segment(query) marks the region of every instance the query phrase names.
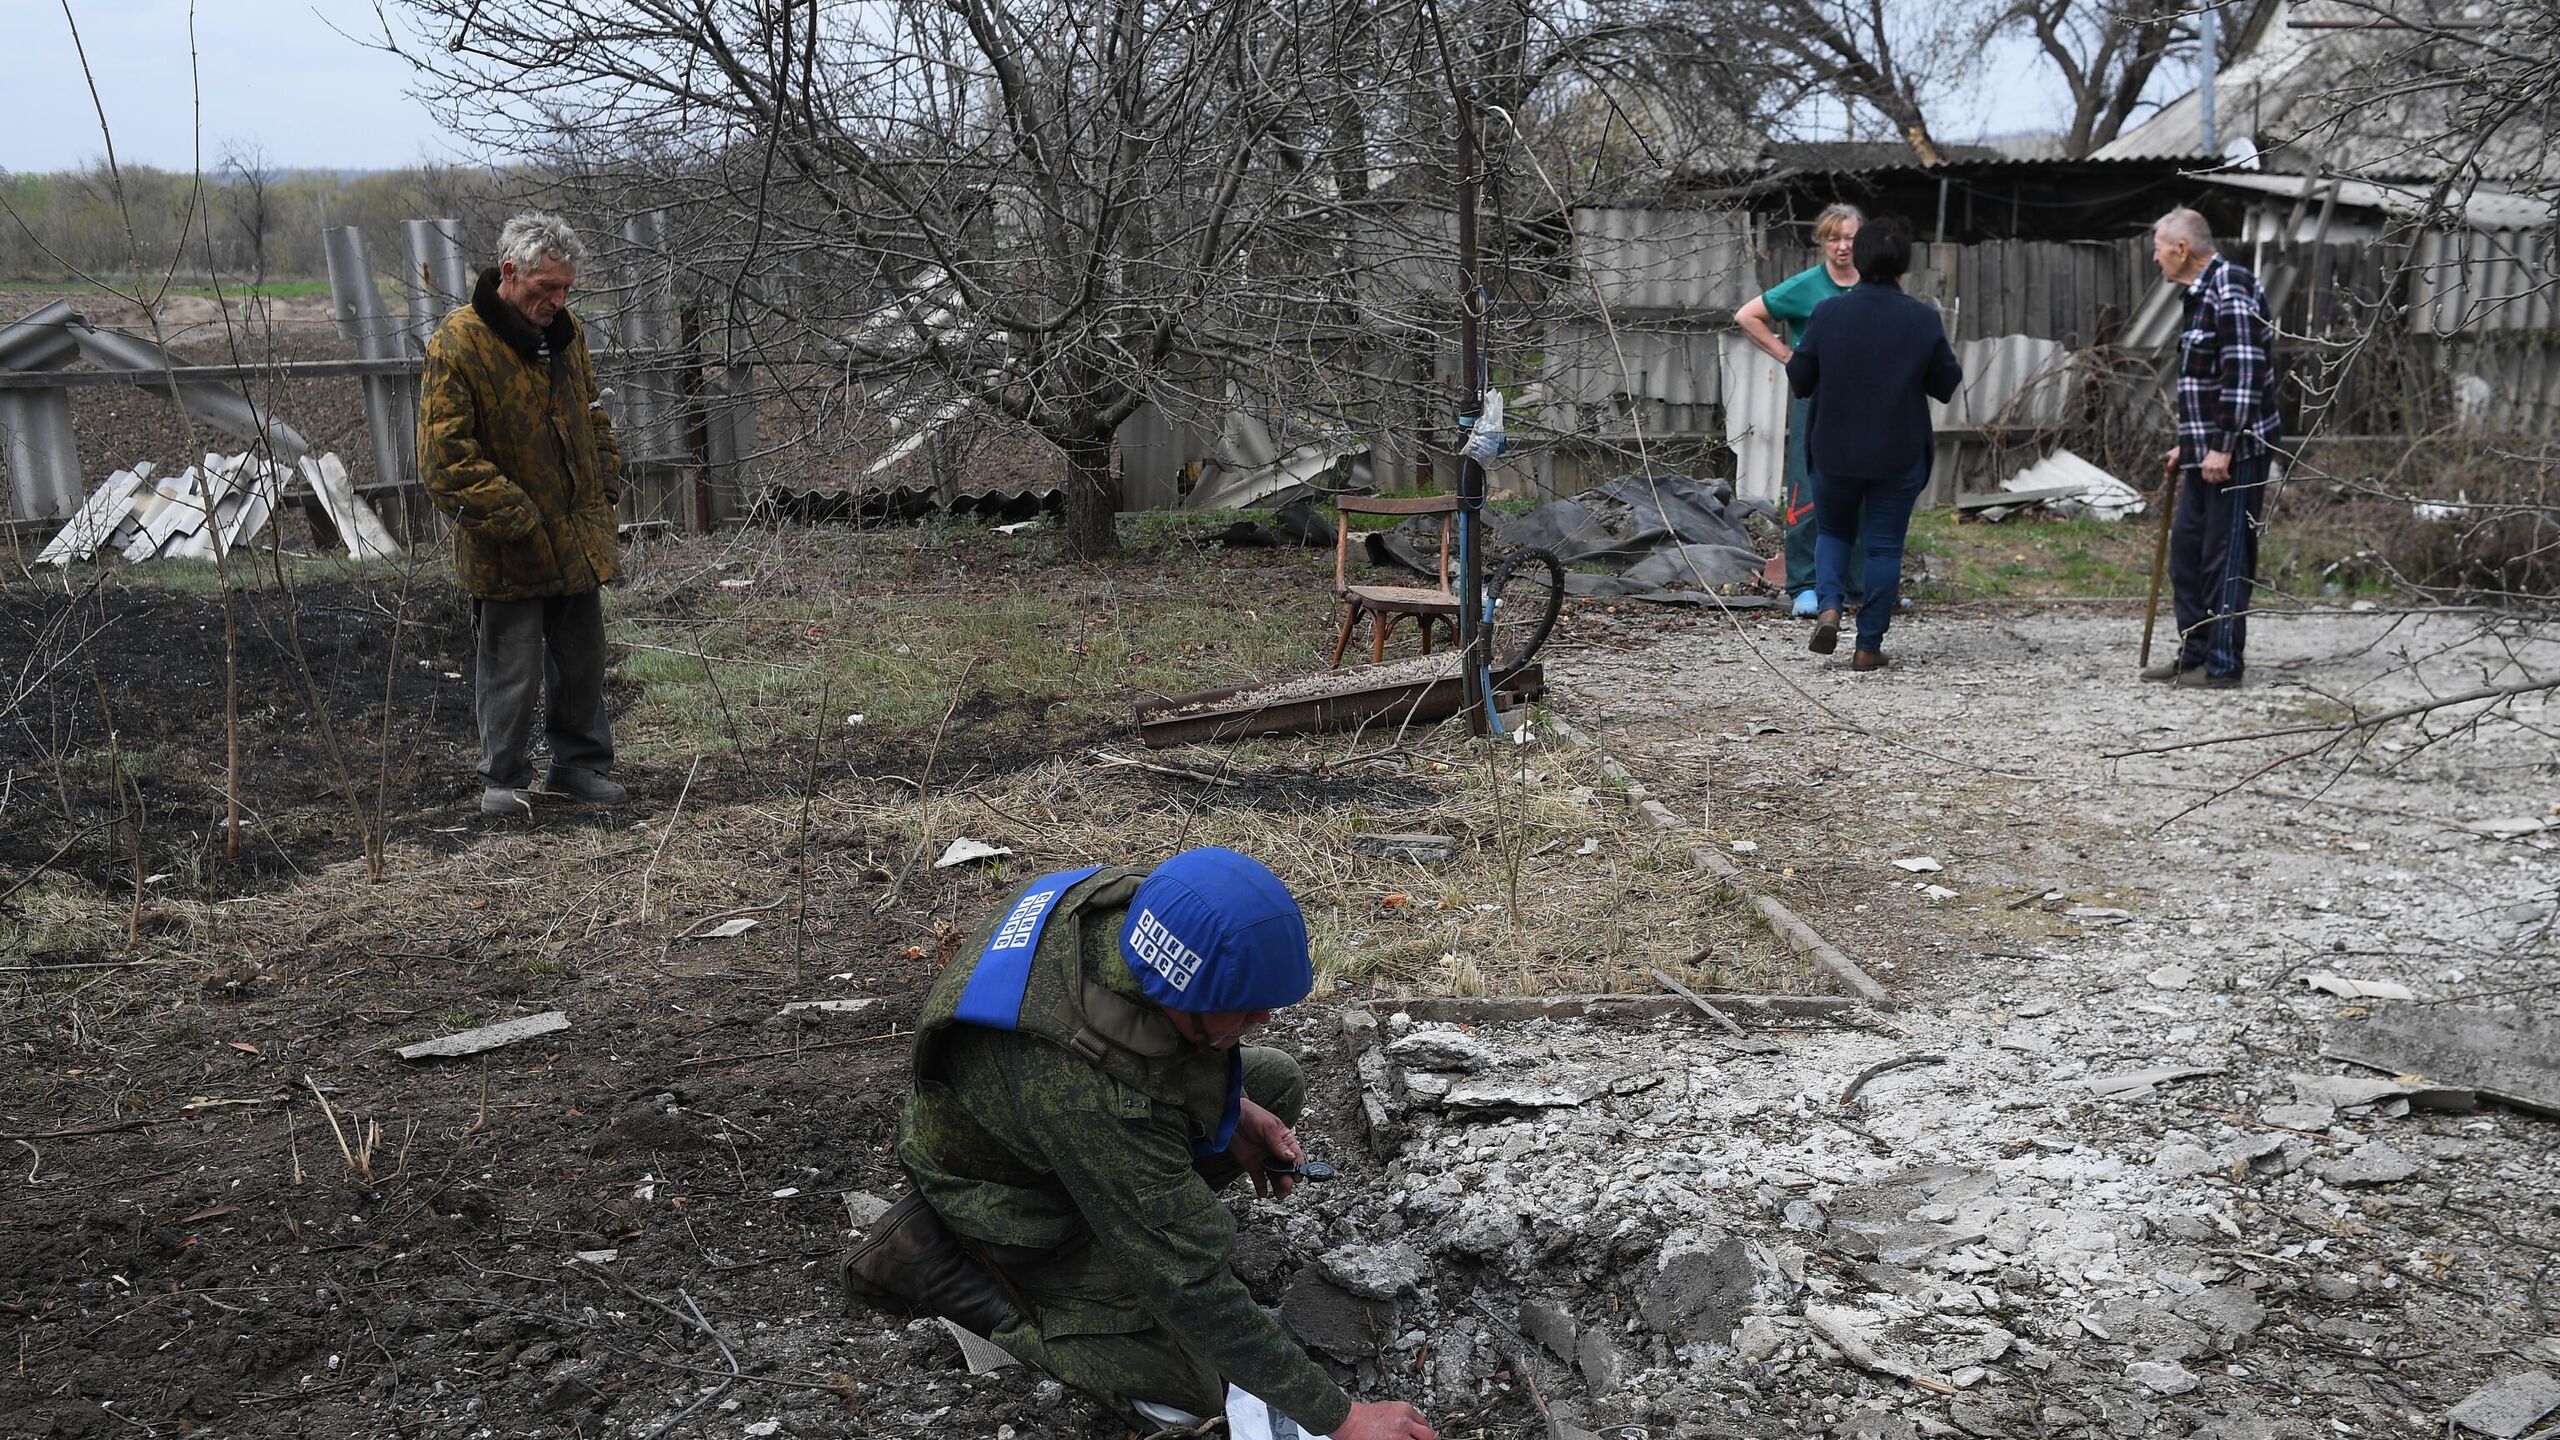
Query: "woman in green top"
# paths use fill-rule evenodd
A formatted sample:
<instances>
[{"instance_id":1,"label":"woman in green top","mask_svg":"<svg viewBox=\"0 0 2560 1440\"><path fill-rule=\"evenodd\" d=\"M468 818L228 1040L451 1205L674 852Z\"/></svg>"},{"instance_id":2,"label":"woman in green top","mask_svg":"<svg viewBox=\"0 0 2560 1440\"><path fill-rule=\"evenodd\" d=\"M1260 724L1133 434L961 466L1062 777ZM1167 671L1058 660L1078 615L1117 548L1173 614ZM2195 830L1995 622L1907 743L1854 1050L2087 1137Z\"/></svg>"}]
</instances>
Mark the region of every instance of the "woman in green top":
<instances>
[{"instance_id":1,"label":"woman in green top","mask_svg":"<svg viewBox=\"0 0 2560 1440\"><path fill-rule=\"evenodd\" d=\"M1745 303L1736 314L1737 325L1751 344L1785 366L1816 306L1856 285L1860 279L1852 260L1854 240L1864 217L1856 207L1835 203L1820 211L1813 231L1824 260ZM1782 509L1785 522L1786 584L1798 616L1811 616L1815 603L1815 522L1806 446L1811 399L1790 400ZM1863 542L1848 564L1850 577L1864 574ZM1787 329L1782 339L1775 324L1782 321Z\"/></svg>"}]
</instances>

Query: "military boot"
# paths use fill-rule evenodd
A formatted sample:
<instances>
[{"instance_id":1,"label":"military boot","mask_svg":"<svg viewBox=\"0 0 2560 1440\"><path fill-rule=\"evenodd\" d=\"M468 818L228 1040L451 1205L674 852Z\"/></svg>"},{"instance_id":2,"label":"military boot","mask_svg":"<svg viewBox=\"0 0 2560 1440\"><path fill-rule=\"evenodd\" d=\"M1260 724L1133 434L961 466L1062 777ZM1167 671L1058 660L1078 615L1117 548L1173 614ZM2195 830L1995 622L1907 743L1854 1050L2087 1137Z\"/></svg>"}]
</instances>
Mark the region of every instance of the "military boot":
<instances>
[{"instance_id":1,"label":"military boot","mask_svg":"<svg viewBox=\"0 0 2560 1440\"><path fill-rule=\"evenodd\" d=\"M964 1249L932 1209L911 1186L889 1210L873 1223L842 1264L842 1276L849 1299L897 1316L922 1314L944 1317L979 1335L992 1336L1014 1308L994 1275Z\"/></svg>"}]
</instances>

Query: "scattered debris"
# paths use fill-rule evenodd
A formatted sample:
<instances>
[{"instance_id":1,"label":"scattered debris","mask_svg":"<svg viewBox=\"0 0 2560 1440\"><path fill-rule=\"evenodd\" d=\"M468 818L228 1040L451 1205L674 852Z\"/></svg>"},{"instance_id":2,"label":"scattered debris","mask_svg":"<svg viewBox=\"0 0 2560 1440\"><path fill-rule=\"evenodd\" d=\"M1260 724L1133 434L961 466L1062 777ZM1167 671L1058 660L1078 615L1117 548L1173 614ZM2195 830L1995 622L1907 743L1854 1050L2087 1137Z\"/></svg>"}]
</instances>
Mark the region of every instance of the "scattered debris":
<instances>
[{"instance_id":1,"label":"scattered debris","mask_svg":"<svg viewBox=\"0 0 2560 1440\"><path fill-rule=\"evenodd\" d=\"M2001 491L2020 502L2018 508L2041 502L2066 517L2084 514L2109 523L2146 510L2146 500L2138 489L2065 448L2060 449L2002 481ZM1983 507L1979 518L1990 520L2005 518L2012 509L1994 504ZM1975 497L1988 501L1996 497Z\"/></svg>"},{"instance_id":2,"label":"scattered debris","mask_svg":"<svg viewBox=\"0 0 2560 1440\"><path fill-rule=\"evenodd\" d=\"M2313 1171L2328 1182L2342 1187L2391 1184L2406 1180L2418 1173L2419 1167L2415 1161L2384 1143L2374 1140L2341 1159L2314 1163Z\"/></svg>"},{"instance_id":3,"label":"scattered debris","mask_svg":"<svg viewBox=\"0 0 2560 1440\"><path fill-rule=\"evenodd\" d=\"M1898 868L1910 873L1919 874L1938 873L1944 868L1934 857L1924 855L1899 859L1891 862Z\"/></svg>"},{"instance_id":4,"label":"scattered debris","mask_svg":"<svg viewBox=\"0 0 2560 1440\"><path fill-rule=\"evenodd\" d=\"M2183 990L2191 987L2197 979L2197 973L2189 966L2178 963L2170 963L2147 972L2144 978L2147 983L2154 988L2166 990Z\"/></svg>"},{"instance_id":5,"label":"scattered debris","mask_svg":"<svg viewBox=\"0 0 2560 1440\"><path fill-rule=\"evenodd\" d=\"M1327 1279L1354 1295L1392 1302L1401 1295L1416 1293L1431 1276L1431 1262L1420 1252L1401 1242L1382 1244L1355 1244L1338 1247L1315 1257L1315 1268Z\"/></svg>"},{"instance_id":6,"label":"scattered debris","mask_svg":"<svg viewBox=\"0 0 2560 1440\"><path fill-rule=\"evenodd\" d=\"M400 546L382 523L375 511L357 495L339 456L332 452L315 457L305 454L296 461L299 470L352 559L395 559L403 553Z\"/></svg>"},{"instance_id":7,"label":"scattered debris","mask_svg":"<svg viewBox=\"0 0 2560 1440\"><path fill-rule=\"evenodd\" d=\"M99 486L39 554L37 562L63 566L112 550L133 564L161 558L211 560L215 553L253 542L264 532L293 472L253 451L232 455L208 454L200 465L154 480L150 461L117 472ZM300 468L353 557L390 558L400 553L397 543L347 483L343 464L333 455L301 458Z\"/></svg>"},{"instance_id":8,"label":"scattered debris","mask_svg":"<svg viewBox=\"0 0 2560 1440\"><path fill-rule=\"evenodd\" d=\"M788 1002L777 1013L775 1019L790 1019L795 1017L821 1019L852 1016L867 1011L879 1003L875 998L854 998Z\"/></svg>"},{"instance_id":9,"label":"scattered debris","mask_svg":"<svg viewBox=\"0 0 2560 1440\"><path fill-rule=\"evenodd\" d=\"M1844 1090L1838 1103L1845 1108L1852 1104L1862 1089L1873 1079L1897 1069L1915 1066L1944 1064L1948 1058L1941 1054L1911 1054L1880 1061L1859 1073Z\"/></svg>"},{"instance_id":10,"label":"scattered debris","mask_svg":"<svg viewBox=\"0 0 2560 1440\"><path fill-rule=\"evenodd\" d=\"M2159 1085L2223 1073L2221 1067L2170 1066L2149 1068L2084 1079L2078 1082L2100 1098L2113 1098L2147 1094Z\"/></svg>"},{"instance_id":11,"label":"scattered debris","mask_svg":"<svg viewBox=\"0 0 2560 1440\"><path fill-rule=\"evenodd\" d=\"M1717 1025L1726 1034L1728 1043L1746 1053L1765 1054L1782 1051L1784 1047L1774 1040L1748 1033L1726 1013L1704 998L1693 992L1659 969L1649 971L1655 981L1687 1002Z\"/></svg>"},{"instance_id":12,"label":"scattered debris","mask_svg":"<svg viewBox=\"0 0 2560 1440\"><path fill-rule=\"evenodd\" d=\"M958 1345L969 1372L973 1375L991 1374L1022 1363L1008 1351L946 1318L937 1321Z\"/></svg>"},{"instance_id":13,"label":"scattered debris","mask_svg":"<svg viewBox=\"0 0 2560 1440\"><path fill-rule=\"evenodd\" d=\"M2501 1440L2513 1440L2560 1406L2560 1381L2547 1371L2537 1369L2513 1375L2477 1390L2454 1407L2446 1416L2447 1423Z\"/></svg>"},{"instance_id":14,"label":"scattered debris","mask_svg":"<svg viewBox=\"0 0 2560 1440\"><path fill-rule=\"evenodd\" d=\"M761 922L753 917L737 917L725 920L704 930L687 934L682 938L698 941L735 938L758 926Z\"/></svg>"},{"instance_id":15,"label":"scattered debris","mask_svg":"<svg viewBox=\"0 0 2560 1440\"><path fill-rule=\"evenodd\" d=\"M2322 1056L2363 1065L2397 1076L2424 1076L2511 1104L2560 1115L2560 1023L2518 1010L2387 1003L2374 1009L2366 1016L2333 1024L2324 1044Z\"/></svg>"},{"instance_id":16,"label":"scattered debris","mask_svg":"<svg viewBox=\"0 0 2560 1440\"><path fill-rule=\"evenodd\" d=\"M2198 1376L2176 1361L2141 1361L2128 1364L2124 1370L2127 1378L2161 1395L2181 1395L2193 1391L2201 1383Z\"/></svg>"},{"instance_id":17,"label":"scattered debris","mask_svg":"<svg viewBox=\"0 0 2560 1440\"><path fill-rule=\"evenodd\" d=\"M480 1053L569 1028L570 1021L565 1012L554 1010L462 1031L398 1048L394 1053L403 1060L461 1057Z\"/></svg>"},{"instance_id":18,"label":"scattered debris","mask_svg":"<svg viewBox=\"0 0 2560 1440\"><path fill-rule=\"evenodd\" d=\"M1388 1044L1386 1054L1411 1069L1438 1072L1475 1073L1494 1068L1500 1063L1500 1056L1490 1045L1463 1031L1451 1028L1432 1027L1416 1029Z\"/></svg>"},{"instance_id":19,"label":"scattered debris","mask_svg":"<svg viewBox=\"0 0 2560 1440\"><path fill-rule=\"evenodd\" d=\"M2111 924L2129 923L2134 917L2131 912L2120 908L2082 905L2070 907L2063 912L2066 917L2086 921Z\"/></svg>"},{"instance_id":20,"label":"scattered debris","mask_svg":"<svg viewBox=\"0 0 2560 1440\"><path fill-rule=\"evenodd\" d=\"M1454 837L1427 833L1398 833L1374 832L1354 835L1351 841L1352 853L1408 861L1420 864L1446 864L1455 859L1458 843Z\"/></svg>"},{"instance_id":21,"label":"scattered debris","mask_svg":"<svg viewBox=\"0 0 2560 1440\"><path fill-rule=\"evenodd\" d=\"M2327 1076L2296 1072L2289 1075L2298 1103L2323 1105L2342 1110L2351 1110L2397 1100L2421 1110L2465 1112L2476 1108L2477 1096L2472 1090L2406 1078L2382 1079L2354 1076Z\"/></svg>"},{"instance_id":22,"label":"scattered debris","mask_svg":"<svg viewBox=\"0 0 2560 1440\"><path fill-rule=\"evenodd\" d=\"M1174 766L1117 755L1110 752L1097 750L1094 754L1098 765L1104 768L1133 767L1151 772L1225 788L1240 788L1241 782L1231 777L1218 775L1191 768Z\"/></svg>"},{"instance_id":23,"label":"scattered debris","mask_svg":"<svg viewBox=\"0 0 2560 1440\"><path fill-rule=\"evenodd\" d=\"M1015 853L1008 847L997 846L969 837L954 839L934 864L934 869L946 869L975 862L1011 856Z\"/></svg>"},{"instance_id":24,"label":"scattered debris","mask_svg":"<svg viewBox=\"0 0 2560 1440\"><path fill-rule=\"evenodd\" d=\"M2303 984L2328 994L2350 999L2414 1000L2416 995L2408 987L2395 982L2359 980L2324 971L2301 977Z\"/></svg>"}]
</instances>

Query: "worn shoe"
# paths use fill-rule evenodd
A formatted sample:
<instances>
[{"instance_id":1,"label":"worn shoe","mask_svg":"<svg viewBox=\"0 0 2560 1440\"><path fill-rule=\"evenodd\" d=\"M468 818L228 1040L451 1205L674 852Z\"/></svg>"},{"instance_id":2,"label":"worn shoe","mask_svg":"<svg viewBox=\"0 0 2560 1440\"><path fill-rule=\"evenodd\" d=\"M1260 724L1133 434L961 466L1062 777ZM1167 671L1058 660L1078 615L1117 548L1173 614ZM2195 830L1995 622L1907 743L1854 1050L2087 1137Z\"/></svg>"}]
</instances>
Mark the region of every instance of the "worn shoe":
<instances>
[{"instance_id":1,"label":"worn shoe","mask_svg":"<svg viewBox=\"0 0 2560 1440\"><path fill-rule=\"evenodd\" d=\"M2139 672L2139 678L2144 682L2169 683L2177 681L2181 675L2192 668L2175 659L2146 667Z\"/></svg>"},{"instance_id":2,"label":"worn shoe","mask_svg":"<svg viewBox=\"0 0 2560 1440\"><path fill-rule=\"evenodd\" d=\"M1839 611L1826 609L1815 615L1815 626L1808 643L1808 648L1812 653L1828 655L1836 650L1840 625Z\"/></svg>"},{"instance_id":3,"label":"worn shoe","mask_svg":"<svg viewBox=\"0 0 2560 1440\"><path fill-rule=\"evenodd\" d=\"M1853 671L1866 672L1883 669L1888 663L1888 658L1882 651L1860 648L1853 652L1851 667Z\"/></svg>"},{"instance_id":4,"label":"worn shoe","mask_svg":"<svg viewBox=\"0 0 2560 1440\"><path fill-rule=\"evenodd\" d=\"M2242 674L2213 675L2200 666L2177 674L2170 683L2181 688L2235 689L2243 686Z\"/></svg>"},{"instance_id":5,"label":"worn shoe","mask_svg":"<svg viewBox=\"0 0 2560 1440\"><path fill-rule=\"evenodd\" d=\"M627 788L593 771L578 768L555 766L549 770L543 789L581 801L603 804L619 804L628 799Z\"/></svg>"},{"instance_id":6,"label":"worn shoe","mask_svg":"<svg viewBox=\"0 0 2560 1440\"><path fill-rule=\"evenodd\" d=\"M527 819L532 816L533 810L530 792L520 788L501 786L489 786L484 788L480 804L481 814L494 818Z\"/></svg>"},{"instance_id":7,"label":"worn shoe","mask_svg":"<svg viewBox=\"0 0 2560 1440\"><path fill-rule=\"evenodd\" d=\"M926 1314L946 1318L979 1335L989 1337L1002 1327L1013 1306L992 1273L966 1252L919 1193L911 1187L874 1223L842 1263L842 1278L848 1299L894 1315Z\"/></svg>"},{"instance_id":8,"label":"worn shoe","mask_svg":"<svg viewBox=\"0 0 2560 1440\"><path fill-rule=\"evenodd\" d=\"M1798 618L1810 618L1815 615L1819 607L1816 591L1807 590L1796 594L1793 603L1793 614Z\"/></svg>"}]
</instances>

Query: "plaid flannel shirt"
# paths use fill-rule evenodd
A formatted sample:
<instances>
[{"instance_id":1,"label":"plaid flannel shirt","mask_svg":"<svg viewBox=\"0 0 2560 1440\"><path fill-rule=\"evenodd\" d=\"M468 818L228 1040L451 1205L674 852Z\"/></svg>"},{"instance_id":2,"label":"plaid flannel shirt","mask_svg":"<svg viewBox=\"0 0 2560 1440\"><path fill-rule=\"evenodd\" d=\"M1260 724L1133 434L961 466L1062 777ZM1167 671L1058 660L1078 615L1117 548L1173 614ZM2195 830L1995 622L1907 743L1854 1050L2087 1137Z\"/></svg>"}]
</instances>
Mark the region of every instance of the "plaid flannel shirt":
<instances>
[{"instance_id":1,"label":"plaid flannel shirt","mask_svg":"<svg viewBox=\"0 0 2560 1440\"><path fill-rule=\"evenodd\" d=\"M2222 451L2237 460L2271 449L2279 426L2274 400L2273 332L2267 299L2255 276L2217 254L2187 290L2184 319L2179 339L2181 364L2178 386L2178 427L2182 466L2197 467L2207 451Z\"/></svg>"}]
</instances>

